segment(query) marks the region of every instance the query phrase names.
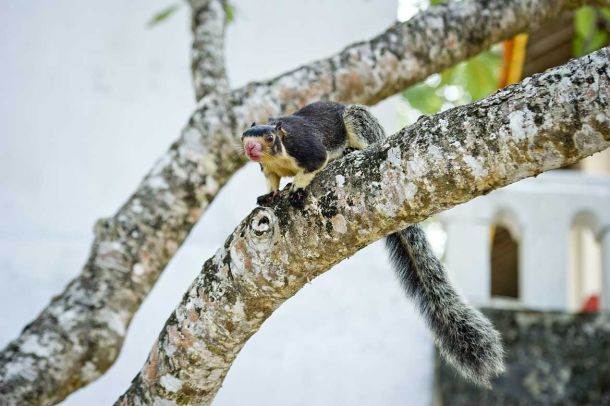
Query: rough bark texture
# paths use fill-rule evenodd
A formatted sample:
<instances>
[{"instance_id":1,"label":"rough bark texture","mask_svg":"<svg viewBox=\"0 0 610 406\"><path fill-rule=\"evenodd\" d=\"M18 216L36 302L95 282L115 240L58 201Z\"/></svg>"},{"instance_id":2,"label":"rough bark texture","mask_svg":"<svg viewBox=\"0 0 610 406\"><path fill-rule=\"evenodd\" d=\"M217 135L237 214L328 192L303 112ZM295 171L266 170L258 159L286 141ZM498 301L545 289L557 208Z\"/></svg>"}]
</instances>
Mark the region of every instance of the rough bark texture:
<instances>
[{"instance_id":1,"label":"rough bark texture","mask_svg":"<svg viewBox=\"0 0 610 406\"><path fill-rule=\"evenodd\" d=\"M162 330L142 370L117 404L210 404L234 359L247 340L282 302L296 293L305 283L370 243L411 223L418 222L435 213L526 177L569 164L610 146L610 47L600 51L504 89L479 102L423 119L380 144L335 162L317 176L309 188L306 208L302 211L292 209L286 198L271 208L257 208L239 225L220 250L207 262Z\"/></svg>"},{"instance_id":2,"label":"rough bark texture","mask_svg":"<svg viewBox=\"0 0 610 406\"><path fill-rule=\"evenodd\" d=\"M253 121L263 122L270 116L288 114L305 104L320 99L341 100L345 102L371 104L487 48L490 44L536 27L568 8L581 3L573 0L466 0L433 8L404 23L397 24L372 40L350 46L336 56L309 64L271 80L251 84L226 94L211 92L209 81L194 79L202 85L198 94L205 94L179 138L145 178L137 190L112 218L100 220L95 228L95 238L90 256L82 271L0 355L0 404L53 404L98 377L111 366L119 352L130 320L164 268L215 195L244 161L232 146L244 126ZM218 1L192 0L216 18L195 43L194 48L223 46L218 34L223 23L219 23ZM213 65L202 59L195 67L212 75L223 72L218 58ZM202 58L216 58L223 53L220 49L200 50ZM345 228L344 217L332 217L332 221L323 226ZM206 15L197 15L196 21L208 21ZM328 212L333 212L332 199L328 197ZM465 190L472 185L465 183L459 186Z\"/></svg>"},{"instance_id":3,"label":"rough bark texture","mask_svg":"<svg viewBox=\"0 0 610 406\"><path fill-rule=\"evenodd\" d=\"M394 25L381 35L371 40L354 44L336 55L304 66L268 81L252 83L232 93L238 123L264 122L268 117L292 112L312 101L325 99L370 105L398 92L436 72L444 69L479 53L493 44L522 32L528 32L553 19L567 9L581 5L584 1L562 0L467 0L449 2L420 13L408 21Z\"/></svg>"},{"instance_id":4,"label":"rough bark texture","mask_svg":"<svg viewBox=\"0 0 610 406\"><path fill-rule=\"evenodd\" d=\"M507 373L494 381L493 390L486 390L476 387L462 379L437 356L436 389L439 406L506 405L610 405L610 318L610 314L574 314L559 312L541 312L525 310L484 309L484 313L490 318L501 333L507 350Z\"/></svg>"},{"instance_id":5,"label":"rough bark texture","mask_svg":"<svg viewBox=\"0 0 610 406\"><path fill-rule=\"evenodd\" d=\"M192 11L192 21L193 41L191 53L193 81L197 101L207 94L223 94L228 92L229 86L225 68L224 53L224 36L227 20L225 13L226 1L218 0L189 0Z\"/></svg>"}]
</instances>

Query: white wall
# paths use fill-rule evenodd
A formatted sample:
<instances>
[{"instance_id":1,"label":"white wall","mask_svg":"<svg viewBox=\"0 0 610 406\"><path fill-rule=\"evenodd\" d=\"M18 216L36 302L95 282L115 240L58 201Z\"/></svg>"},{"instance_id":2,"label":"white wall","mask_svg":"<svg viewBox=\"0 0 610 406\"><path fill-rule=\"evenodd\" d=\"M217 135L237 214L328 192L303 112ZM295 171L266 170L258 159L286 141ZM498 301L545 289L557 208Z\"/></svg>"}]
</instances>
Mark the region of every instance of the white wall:
<instances>
[{"instance_id":1,"label":"white wall","mask_svg":"<svg viewBox=\"0 0 610 406\"><path fill-rule=\"evenodd\" d=\"M0 4L0 232L0 343L5 346L80 269L87 256L95 219L112 214L135 188L145 173L176 137L194 106L189 67L190 21L186 6L168 21L150 30L145 26L151 15L171 3L140 0L95 2L32 0L3 0ZM431 403L432 347L430 337L410 304L405 300L387 264L381 244L373 245L310 284L271 317L243 349L217 398L216 405L335 404L421 405ZM302 63L334 53L347 44L377 34L396 18L396 0L369 1L236 0L237 14L226 39L229 76L234 86L273 75ZM140 368L159 329L206 258L219 246L238 221L254 207L255 197L264 190L264 182L254 165L242 170L223 191L172 262L134 320L119 360L103 378L65 400L64 405L110 405ZM391 132L397 123L391 103L375 111Z\"/></svg>"},{"instance_id":2,"label":"white wall","mask_svg":"<svg viewBox=\"0 0 610 406\"><path fill-rule=\"evenodd\" d=\"M610 248L605 240L610 226L610 175L588 175L578 171L557 170L526 179L472 200L442 213L440 217L447 229L447 253L445 261L453 279L471 301L488 306L491 297L490 226L496 224L508 225L512 235L519 243L519 303L528 308L540 310L581 310L582 303L574 298L593 291L601 294L603 309L610 310ZM573 263L592 252L580 251L578 245L570 245L571 239L570 233L574 226L588 226L592 234L589 243L599 244L594 255L587 258L590 270L594 266L596 275L588 281L585 289L574 282L576 276L570 272L584 273L583 264Z\"/></svg>"}]
</instances>

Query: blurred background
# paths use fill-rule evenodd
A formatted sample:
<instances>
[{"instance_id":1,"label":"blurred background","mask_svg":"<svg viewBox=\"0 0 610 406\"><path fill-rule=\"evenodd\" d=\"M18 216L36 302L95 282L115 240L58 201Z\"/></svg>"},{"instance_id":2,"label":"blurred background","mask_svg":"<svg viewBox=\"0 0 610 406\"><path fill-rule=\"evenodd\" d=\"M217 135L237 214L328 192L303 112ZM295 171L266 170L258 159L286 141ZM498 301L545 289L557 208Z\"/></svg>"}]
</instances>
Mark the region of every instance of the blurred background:
<instances>
[{"instance_id":1,"label":"blurred background","mask_svg":"<svg viewBox=\"0 0 610 406\"><path fill-rule=\"evenodd\" d=\"M0 304L0 346L6 345L79 272L89 253L95 219L112 215L177 136L195 106L189 59L191 41L189 8L181 2L132 0L97 3L62 0L0 1L0 189ZM404 296L388 264L382 244L377 242L313 281L277 311L241 351L217 397L215 405L251 404L350 405L425 405L434 402L435 358L431 337L412 305ZM571 167L520 182L442 214L425 225L431 239L463 294L478 305L514 311L527 308L528 323L545 325L551 336L556 317L610 308L610 156L608 149ZM249 1L233 0L226 44L227 68L232 87L279 74L309 61L331 55L351 43L377 35L396 20L405 20L430 4L424 0ZM527 36L522 34L373 107L389 134L421 116L479 99L501 87L609 44L610 10L581 8ZM206 259L212 255L238 223L255 205L255 198L266 189L258 168L250 163L220 193L168 267L134 319L118 361L102 378L67 398L62 405L111 405L140 369L159 330ZM494 314L503 329L506 323L508 346L528 343L519 339L524 314ZM452 393L468 391L451 373L435 371ZM596 340L602 351L609 351L607 340ZM597 323L596 319L577 319L574 323ZM546 368L552 376L560 360ZM601 379L602 390L610 391L610 383ZM508 390L521 384L501 384ZM442 391L437 393L436 402L443 402ZM532 368L522 367L525 379Z\"/></svg>"}]
</instances>

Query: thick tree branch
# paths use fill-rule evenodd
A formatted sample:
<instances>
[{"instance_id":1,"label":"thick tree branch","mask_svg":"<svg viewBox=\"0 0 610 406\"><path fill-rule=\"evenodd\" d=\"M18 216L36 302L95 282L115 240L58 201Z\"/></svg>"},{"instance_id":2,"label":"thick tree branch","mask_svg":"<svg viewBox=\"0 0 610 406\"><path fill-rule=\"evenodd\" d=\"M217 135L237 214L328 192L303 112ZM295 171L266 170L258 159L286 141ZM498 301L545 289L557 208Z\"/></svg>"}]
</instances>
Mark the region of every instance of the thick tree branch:
<instances>
[{"instance_id":1,"label":"thick tree branch","mask_svg":"<svg viewBox=\"0 0 610 406\"><path fill-rule=\"evenodd\" d=\"M350 46L334 57L309 64L272 80L250 84L225 96L213 92L203 97L179 138L145 178L137 190L112 218L100 220L95 229L96 234L90 256L82 271L0 355L0 403L17 404L52 404L97 378L112 365L120 349L130 320L164 268L219 190L244 161L231 147L243 126L253 121L264 122L269 116L287 114L304 104L320 99L330 99L370 104L423 79L429 74L447 67L483 50L490 44L536 27L577 3L572 0L466 0L428 10L405 23L398 24L372 40Z\"/></svg>"},{"instance_id":2,"label":"thick tree branch","mask_svg":"<svg viewBox=\"0 0 610 406\"><path fill-rule=\"evenodd\" d=\"M578 0L467 0L448 2L418 14L408 21L396 24L377 37L348 47L338 54L301 67L271 80L252 83L234 92L233 97L239 123L263 122L270 116L275 116L294 111L313 100L326 99L371 105L416 83L435 73L488 49L491 45L523 32L528 32L553 19L566 10L588 2ZM600 0L607 5L610 0Z\"/></svg>"},{"instance_id":3,"label":"thick tree branch","mask_svg":"<svg viewBox=\"0 0 610 406\"><path fill-rule=\"evenodd\" d=\"M192 21L193 41L191 54L193 82L197 100L208 94L216 93L225 94L230 90L225 67L224 46L225 30L227 22L226 11L227 3L223 0L189 0L192 11Z\"/></svg>"},{"instance_id":4,"label":"thick tree branch","mask_svg":"<svg viewBox=\"0 0 610 406\"><path fill-rule=\"evenodd\" d=\"M333 163L315 179L304 211L293 210L286 199L273 208L257 208L240 224L213 258L209 259L164 327L143 368L118 404L209 404L218 390L232 362L247 340L280 304L293 295L308 281L377 239L440 211L521 179L569 164L610 146L610 47L500 91L477 103L457 108L421 120L382 143Z\"/></svg>"}]
</instances>

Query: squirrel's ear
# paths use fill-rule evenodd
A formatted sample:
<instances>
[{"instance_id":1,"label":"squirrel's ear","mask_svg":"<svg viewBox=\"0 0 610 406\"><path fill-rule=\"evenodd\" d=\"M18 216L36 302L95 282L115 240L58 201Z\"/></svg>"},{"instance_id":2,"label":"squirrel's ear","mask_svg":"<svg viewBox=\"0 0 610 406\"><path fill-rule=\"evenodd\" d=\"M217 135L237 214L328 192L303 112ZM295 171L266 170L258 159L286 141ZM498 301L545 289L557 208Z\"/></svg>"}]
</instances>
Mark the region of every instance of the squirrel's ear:
<instances>
[{"instance_id":1,"label":"squirrel's ear","mask_svg":"<svg viewBox=\"0 0 610 406\"><path fill-rule=\"evenodd\" d=\"M279 137L283 140L286 134L283 128L282 129L282 125L281 121L278 121L275 126L275 130Z\"/></svg>"},{"instance_id":2,"label":"squirrel's ear","mask_svg":"<svg viewBox=\"0 0 610 406\"><path fill-rule=\"evenodd\" d=\"M257 126L256 125L256 123L254 122L252 122L251 127Z\"/></svg>"}]
</instances>

